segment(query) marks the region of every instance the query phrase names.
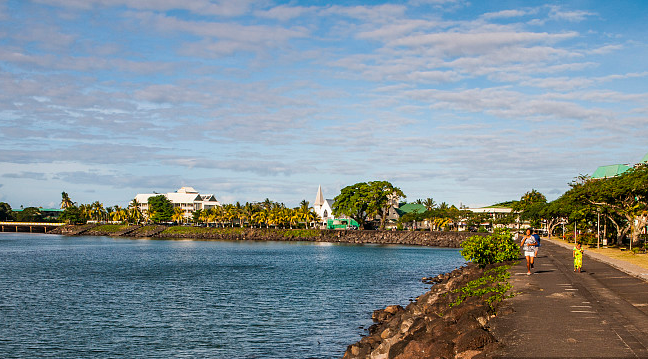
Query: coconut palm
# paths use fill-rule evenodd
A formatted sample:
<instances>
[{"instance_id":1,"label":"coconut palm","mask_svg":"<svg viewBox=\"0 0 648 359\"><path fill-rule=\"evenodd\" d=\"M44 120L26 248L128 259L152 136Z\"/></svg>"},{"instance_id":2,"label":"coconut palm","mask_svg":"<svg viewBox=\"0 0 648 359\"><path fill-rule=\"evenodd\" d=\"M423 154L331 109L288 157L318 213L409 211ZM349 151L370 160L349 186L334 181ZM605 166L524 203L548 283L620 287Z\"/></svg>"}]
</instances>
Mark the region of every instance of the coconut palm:
<instances>
[{"instance_id":1,"label":"coconut palm","mask_svg":"<svg viewBox=\"0 0 648 359\"><path fill-rule=\"evenodd\" d=\"M105 217L106 211L103 204L98 201L94 201L90 206L90 217L94 220L98 221L102 221Z\"/></svg>"},{"instance_id":2,"label":"coconut palm","mask_svg":"<svg viewBox=\"0 0 648 359\"><path fill-rule=\"evenodd\" d=\"M202 223L206 223L208 226L209 220L210 213L209 210L202 210L200 213L199 218L201 222Z\"/></svg>"},{"instance_id":3,"label":"coconut palm","mask_svg":"<svg viewBox=\"0 0 648 359\"><path fill-rule=\"evenodd\" d=\"M75 206L74 205L74 204L66 192L62 192L62 200L60 206L61 209L64 209Z\"/></svg>"},{"instance_id":4,"label":"coconut palm","mask_svg":"<svg viewBox=\"0 0 648 359\"><path fill-rule=\"evenodd\" d=\"M184 216L184 212L181 207L176 207L175 209L174 207L174 212L172 216L172 220L175 222L180 223L184 222L185 218Z\"/></svg>"},{"instance_id":5,"label":"coconut palm","mask_svg":"<svg viewBox=\"0 0 648 359\"><path fill-rule=\"evenodd\" d=\"M426 208L427 210L431 210L436 207L436 202L432 199L434 198L426 198L422 203Z\"/></svg>"},{"instance_id":6,"label":"coconut palm","mask_svg":"<svg viewBox=\"0 0 648 359\"><path fill-rule=\"evenodd\" d=\"M252 214L252 219L256 225L257 224L260 228L261 224L265 224L267 229L268 227L268 215L269 211L266 209L262 209Z\"/></svg>"},{"instance_id":7,"label":"coconut palm","mask_svg":"<svg viewBox=\"0 0 648 359\"><path fill-rule=\"evenodd\" d=\"M141 222L144 216L143 215L139 207L140 206L139 202L135 199L133 199L129 205L128 214L129 220L136 224L137 224Z\"/></svg>"}]
</instances>

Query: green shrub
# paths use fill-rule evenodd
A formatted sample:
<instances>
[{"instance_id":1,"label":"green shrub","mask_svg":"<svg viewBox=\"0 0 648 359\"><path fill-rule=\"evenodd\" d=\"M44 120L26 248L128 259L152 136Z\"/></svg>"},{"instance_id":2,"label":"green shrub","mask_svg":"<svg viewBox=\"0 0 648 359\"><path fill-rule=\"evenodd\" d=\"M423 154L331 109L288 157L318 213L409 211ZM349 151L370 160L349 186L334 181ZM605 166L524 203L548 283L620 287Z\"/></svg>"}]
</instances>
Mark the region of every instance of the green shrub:
<instances>
[{"instance_id":1,"label":"green shrub","mask_svg":"<svg viewBox=\"0 0 648 359\"><path fill-rule=\"evenodd\" d=\"M597 242L597 237L595 233L583 233L577 236L577 238L578 242L585 245L589 245L596 244Z\"/></svg>"},{"instance_id":2,"label":"green shrub","mask_svg":"<svg viewBox=\"0 0 648 359\"><path fill-rule=\"evenodd\" d=\"M462 249L461 254L466 260L476 263L482 268L489 264L496 263L517 259L519 255L519 246L513 238L509 229L495 229L493 234L486 236L473 236L465 240L462 244Z\"/></svg>"},{"instance_id":3,"label":"green shrub","mask_svg":"<svg viewBox=\"0 0 648 359\"><path fill-rule=\"evenodd\" d=\"M460 304L469 297L485 297L485 302L493 309L494 305L502 301L503 299L512 297L512 294L508 295L506 294L513 286L507 281L510 277L508 270L510 266L505 265L493 268L486 271L483 276L475 280L471 281L462 287L452 291L454 293L461 293L449 306L452 307Z\"/></svg>"}]
</instances>

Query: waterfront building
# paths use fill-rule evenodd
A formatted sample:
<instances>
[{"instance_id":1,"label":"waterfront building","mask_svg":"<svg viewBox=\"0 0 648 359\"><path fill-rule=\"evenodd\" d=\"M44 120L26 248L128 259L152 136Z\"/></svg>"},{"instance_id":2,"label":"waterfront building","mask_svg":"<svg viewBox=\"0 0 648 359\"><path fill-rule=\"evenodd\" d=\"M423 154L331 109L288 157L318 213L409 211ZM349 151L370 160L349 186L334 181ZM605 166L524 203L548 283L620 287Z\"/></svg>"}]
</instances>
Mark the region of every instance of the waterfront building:
<instances>
[{"instance_id":1,"label":"waterfront building","mask_svg":"<svg viewBox=\"0 0 648 359\"><path fill-rule=\"evenodd\" d=\"M163 195L173 204L174 208L181 208L185 218L191 218L195 210L207 210L221 205L213 194L206 194L202 195L192 187L182 187L175 192L170 192ZM152 194L136 194L135 199L139 203L139 207L143 214L148 212L148 199L151 197L161 195L158 193L154 193Z\"/></svg>"}]
</instances>

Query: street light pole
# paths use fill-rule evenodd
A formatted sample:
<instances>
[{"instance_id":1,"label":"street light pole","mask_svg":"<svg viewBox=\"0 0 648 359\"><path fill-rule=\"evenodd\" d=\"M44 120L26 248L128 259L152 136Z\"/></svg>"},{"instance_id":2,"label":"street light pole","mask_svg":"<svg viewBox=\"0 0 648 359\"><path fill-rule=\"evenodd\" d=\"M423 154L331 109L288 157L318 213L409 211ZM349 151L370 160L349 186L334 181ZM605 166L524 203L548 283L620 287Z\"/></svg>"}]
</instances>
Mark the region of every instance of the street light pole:
<instances>
[{"instance_id":1,"label":"street light pole","mask_svg":"<svg viewBox=\"0 0 648 359\"><path fill-rule=\"evenodd\" d=\"M597 248L600 248L600 211L601 210L597 209L597 213L598 217L597 220Z\"/></svg>"}]
</instances>

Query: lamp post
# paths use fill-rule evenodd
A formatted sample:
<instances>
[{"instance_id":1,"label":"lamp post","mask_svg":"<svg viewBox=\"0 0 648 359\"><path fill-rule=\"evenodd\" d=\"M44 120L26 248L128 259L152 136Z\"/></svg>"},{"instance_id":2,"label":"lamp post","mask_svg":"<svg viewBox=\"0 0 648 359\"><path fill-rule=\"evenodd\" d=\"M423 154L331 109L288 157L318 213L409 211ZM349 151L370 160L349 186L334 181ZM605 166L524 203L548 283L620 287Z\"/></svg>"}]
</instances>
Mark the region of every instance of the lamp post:
<instances>
[{"instance_id":1,"label":"lamp post","mask_svg":"<svg viewBox=\"0 0 648 359\"><path fill-rule=\"evenodd\" d=\"M597 208L597 249L600 248L600 210L601 209Z\"/></svg>"}]
</instances>

